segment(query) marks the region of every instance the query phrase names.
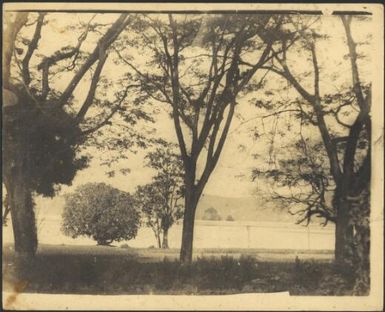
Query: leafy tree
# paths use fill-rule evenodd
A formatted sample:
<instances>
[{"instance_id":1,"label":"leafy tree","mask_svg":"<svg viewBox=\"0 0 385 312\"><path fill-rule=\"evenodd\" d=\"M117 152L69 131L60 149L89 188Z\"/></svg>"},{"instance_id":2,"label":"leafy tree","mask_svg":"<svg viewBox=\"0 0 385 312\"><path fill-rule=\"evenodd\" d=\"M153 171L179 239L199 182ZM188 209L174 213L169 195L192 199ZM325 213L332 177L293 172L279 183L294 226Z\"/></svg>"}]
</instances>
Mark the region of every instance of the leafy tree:
<instances>
[{"instance_id":1,"label":"leafy tree","mask_svg":"<svg viewBox=\"0 0 385 312\"><path fill-rule=\"evenodd\" d=\"M78 187L74 193L65 196L66 201L62 217L63 217L62 230L64 234L73 238L80 236L87 236L97 241L98 245L109 245L114 241L130 240L136 236L140 222L140 214L135 208L134 198L128 193L121 191L103 183L89 183Z\"/></svg>"},{"instance_id":2,"label":"leafy tree","mask_svg":"<svg viewBox=\"0 0 385 312\"><path fill-rule=\"evenodd\" d=\"M87 166L87 158L77 156L76 152L88 137L110 122L111 117L119 110L123 110L122 105L127 94L117 93L115 101L104 101L102 106L97 98L97 87L112 44L130 21L127 14L122 14L111 24L105 25L93 22L94 16L86 23L82 22L78 25L70 25L66 31L76 34L80 33L75 45L64 46L47 57L38 45L45 40L43 29L54 23L54 19L50 14L42 13L7 12L4 35L3 66L4 119L3 156L4 181L9 200L15 243L15 249L18 254L34 254L37 246L37 239L32 192L52 197L59 184L70 184L77 171ZM80 101L74 97L74 90L84 82L87 73L91 73L89 84L84 87L86 98ZM83 49L87 37L100 36L94 48L89 52ZM98 117L85 118L93 106L107 109Z\"/></svg>"},{"instance_id":3,"label":"leafy tree","mask_svg":"<svg viewBox=\"0 0 385 312\"><path fill-rule=\"evenodd\" d=\"M183 165L179 155L174 150L175 146L164 141L161 146L156 148L155 151L148 153L146 157L148 161L146 165L158 171L154 177L152 182L146 185L138 187L135 195L137 203L146 218L146 225L153 229L159 248L168 248L168 232L171 226L178 220L183 217L183 205L181 202L184 193L183 178ZM162 243L160 237L163 236Z\"/></svg>"},{"instance_id":4,"label":"leafy tree","mask_svg":"<svg viewBox=\"0 0 385 312\"><path fill-rule=\"evenodd\" d=\"M222 219L218 212L215 208L211 207L207 209L206 209L202 218L203 220L218 221Z\"/></svg>"},{"instance_id":5,"label":"leafy tree","mask_svg":"<svg viewBox=\"0 0 385 312\"><path fill-rule=\"evenodd\" d=\"M367 268L368 259L361 259L369 256L369 227L363 229L363 223L368 226L369 202L364 202L370 198L366 195L370 190L370 174L371 150L370 146L371 132L371 120L370 116L371 94L370 84L364 83L361 79L358 64L359 54L357 50L358 45L353 38L351 30L352 16L340 16L345 33L347 54L346 58L350 65L352 79L348 86L342 85L343 89L334 94L327 94L322 91L322 74L326 74L324 68L319 64L317 44L328 37L319 33L318 29L302 19L289 18L289 28L294 32L292 38L298 38L297 44L292 47L299 49L301 55L309 55L308 61L310 72L300 75L292 68L293 54L285 53L286 49L282 49L290 43L290 39L282 38L277 46L284 52L275 55L274 62L264 67L282 77L298 92L302 99L295 108L298 118L317 128L321 137L324 151L327 157L330 172L334 185L332 206L335 214L336 232L335 256L337 263L344 265L351 263L351 256L355 254L358 249L367 251L367 253L355 256L360 258ZM355 201L362 203L362 218L357 224L357 218L354 214ZM360 248L352 248L354 239L358 245L364 243ZM366 237L358 242L358 237Z\"/></svg>"},{"instance_id":6,"label":"leafy tree","mask_svg":"<svg viewBox=\"0 0 385 312\"><path fill-rule=\"evenodd\" d=\"M181 251L180 256L181 261L189 263L192 259L194 222L197 205L204 188L219 159L233 118L238 94L259 88L261 81L250 84L249 89L245 88L255 74L272 56L271 46L276 38L267 34L270 30L273 34L281 19L265 15L237 15L227 16L213 15L206 17L202 15L169 16L148 14L138 18L135 35L126 40L125 46L134 44L139 50L141 55L146 55L145 62L120 53L122 64L127 65L135 80L141 83L143 96L155 102L168 105L174 124L184 168L185 202ZM271 42L264 42L260 37L268 37ZM198 159L202 167L202 173L198 168Z\"/></svg>"}]
</instances>

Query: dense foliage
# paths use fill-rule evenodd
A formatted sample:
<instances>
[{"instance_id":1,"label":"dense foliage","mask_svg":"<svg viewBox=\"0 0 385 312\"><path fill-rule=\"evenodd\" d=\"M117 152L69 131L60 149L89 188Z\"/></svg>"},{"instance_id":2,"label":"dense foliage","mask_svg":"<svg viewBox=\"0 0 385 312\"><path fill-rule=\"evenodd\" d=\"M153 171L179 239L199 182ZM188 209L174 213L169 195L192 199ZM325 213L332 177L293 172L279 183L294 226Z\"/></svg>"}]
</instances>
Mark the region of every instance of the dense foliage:
<instances>
[{"instance_id":1,"label":"dense foliage","mask_svg":"<svg viewBox=\"0 0 385 312\"><path fill-rule=\"evenodd\" d=\"M79 187L74 193L66 196L66 202L63 214L63 219L62 230L65 234L74 238L81 236L88 236L97 241L98 245L108 245L115 241L129 240L135 237L137 233L140 221L140 213L136 211L133 203L133 199L130 194L119 190L103 183L89 183Z\"/></svg>"},{"instance_id":2,"label":"dense foliage","mask_svg":"<svg viewBox=\"0 0 385 312\"><path fill-rule=\"evenodd\" d=\"M77 171L83 168L87 165L87 159L84 157L78 158L76 154L76 146L82 142L83 137L79 135L81 131L78 125L74 124L72 116L60 108L52 109L45 112L36 108L33 104L28 101L32 100L26 94L23 99L19 99L23 102L23 107L17 106L12 106L7 108L5 113L4 124L5 133L4 138L4 156L5 168L12 170L13 155L21 145L23 148L24 156L29 165L24 167L25 173L25 178L24 182L31 189L44 196L53 196L55 193L55 188L59 184L70 184ZM23 90L19 90L19 95L24 94Z\"/></svg>"}]
</instances>

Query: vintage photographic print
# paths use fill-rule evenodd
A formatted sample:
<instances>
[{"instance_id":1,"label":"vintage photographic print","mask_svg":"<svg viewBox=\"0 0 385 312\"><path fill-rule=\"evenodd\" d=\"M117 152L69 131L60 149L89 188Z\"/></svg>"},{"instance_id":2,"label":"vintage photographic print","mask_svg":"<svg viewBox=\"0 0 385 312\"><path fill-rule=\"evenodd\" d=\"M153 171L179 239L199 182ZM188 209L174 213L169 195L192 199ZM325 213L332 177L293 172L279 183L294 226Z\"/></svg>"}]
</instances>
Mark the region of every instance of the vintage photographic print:
<instances>
[{"instance_id":1,"label":"vintage photographic print","mask_svg":"<svg viewBox=\"0 0 385 312\"><path fill-rule=\"evenodd\" d=\"M3 5L2 86L2 238L3 309L12 310L311 310L382 310L383 274L383 38L383 7L379 4L357 4L117 3L69 3L7 3Z\"/></svg>"}]
</instances>

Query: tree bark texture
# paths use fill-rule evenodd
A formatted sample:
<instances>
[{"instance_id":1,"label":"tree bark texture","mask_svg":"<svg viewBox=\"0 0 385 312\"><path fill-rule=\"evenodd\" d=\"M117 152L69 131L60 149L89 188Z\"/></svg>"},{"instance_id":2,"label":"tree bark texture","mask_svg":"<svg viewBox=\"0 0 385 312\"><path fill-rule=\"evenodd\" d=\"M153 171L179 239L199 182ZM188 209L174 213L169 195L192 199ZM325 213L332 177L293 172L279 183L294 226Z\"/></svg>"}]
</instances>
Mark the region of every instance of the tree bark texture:
<instances>
[{"instance_id":1,"label":"tree bark texture","mask_svg":"<svg viewBox=\"0 0 385 312\"><path fill-rule=\"evenodd\" d=\"M169 229L168 228L164 228L166 229L163 229L163 234L162 247L163 249L167 249L169 248L168 241L168 233Z\"/></svg>"},{"instance_id":2,"label":"tree bark texture","mask_svg":"<svg viewBox=\"0 0 385 312\"><path fill-rule=\"evenodd\" d=\"M12 168L7 168L5 175L5 183L9 201L15 246L15 252L20 255L31 256L35 254L37 247L37 234L32 193L28 186L26 181L25 170L26 165L23 161L23 157L18 157L14 159Z\"/></svg>"},{"instance_id":3,"label":"tree bark texture","mask_svg":"<svg viewBox=\"0 0 385 312\"><path fill-rule=\"evenodd\" d=\"M187 186L186 185L185 208L183 222L182 238L182 242L180 256L180 261L184 263L192 263L193 248L194 228L196 207L199 199L196 195L194 191L194 187L191 185Z\"/></svg>"},{"instance_id":4,"label":"tree bark texture","mask_svg":"<svg viewBox=\"0 0 385 312\"><path fill-rule=\"evenodd\" d=\"M347 201L340 201L336 210L335 236L335 260L338 265L345 265L346 263L352 256L349 251L351 246L353 242L353 227L351 224L349 216L349 205Z\"/></svg>"},{"instance_id":5,"label":"tree bark texture","mask_svg":"<svg viewBox=\"0 0 385 312\"><path fill-rule=\"evenodd\" d=\"M159 250L161 247L162 247L160 234L159 232L156 234L156 238Z\"/></svg>"},{"instance_id":6,"label":"tree bark texture","mask_svg":"<svg viewBox=\"0 0 385 312\"><path fill-rule=\"evenodd\" d=\"M5 186L8 194L15 245L15 252L20 255L33 256L37 248L37 235L33 203L32 191L29 186L29 168L34 165L29 162L28 141L28 129L23 129L22 120L19 115L20 105L8 107L3 109L3 128L4 132L3 141L3 173Z\"/></svg>"}]
</instances>

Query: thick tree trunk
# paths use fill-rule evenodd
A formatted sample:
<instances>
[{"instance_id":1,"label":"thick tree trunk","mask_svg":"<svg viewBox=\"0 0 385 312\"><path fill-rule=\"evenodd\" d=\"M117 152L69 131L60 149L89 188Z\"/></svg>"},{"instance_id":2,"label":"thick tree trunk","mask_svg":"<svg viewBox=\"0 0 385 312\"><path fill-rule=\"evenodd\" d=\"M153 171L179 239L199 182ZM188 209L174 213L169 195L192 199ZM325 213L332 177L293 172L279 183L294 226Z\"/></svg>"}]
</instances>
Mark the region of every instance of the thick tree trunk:
<instances>
[{"instance_id":1,"label":"thick tree trunk","mask_svg":"<svg viewBox=\"0 0 385 312\"><path fill-rule=\"evenodd\" d=\"M168 228L164 228L166 229L163 229L163 236L162 247L163 249L167 249L169 248L168 241L168 233L169 229Z\"/></svg>"},{"instance_id":2,"label":"thick tree trunk","mask_svg":"<svg viewBox=\"0 0 385 312\"><path fill-rule=\"evenodd\" d=\"M353 175L336 189L334 203L336 206L336 219L335 242L335 257L336 263L345 266L348 264L352 265L357 259L357 248L360 250L367 250L366 246L358 246L361 244L360 239L356 237L360 237L361 227L363 232L369 231L369 222L365 219L369 220L370 210L370 205L369 200L360 194L370 194L370 166L363 168L360 174ZM357 200L356 198L361 199L362 196L365 200ZM370 255L362 255L361 257Z\"/></svg>"},{"instance_id":3,"label":"thick tree trunk","mask_svg":"<svg viewBox=\"0 0 385 312\"><path fill-rule=\"evenodd\" d=\"M28 129L23 128L24 119L20 116L22 108L19 104L18 106L9 107L3 111L3 127L4 132L3 141L3 171L4 181L7 191L9 202L14 237L15 249L16 254L21 258L25 255L27 259L35 254L37 247L37 234L33 204L32 191L30 187L30 181L29 170L33 164L30 163L28 146L29 142L28 135Z\"/></svg>"},{"instance_id":4,"label":"thick tree trunk","mask_svg":"<svg viewBox=\"0 0 385 312\"><path fill-rule=\"evenodd\" d=\"M356 248L355 249L355 268L356 278L354 288L354 294L361 295L368 295L370 290L370 185L369 185L356 197L355 208L355 232L354 239Z\"/></svg>"},{"instance_id":5,"label":"thick tree trunk","mask_svg":"<svg viewBox=\"0 0 385 312\"><path fill-rule=\"evenodd\" d=\"M186 187L185 202L185 207L183 223L182 240L180 255L180 261L184 263L189 263L192 261L193 247L194 228L196 207L199 199L194 193L193 187Z\"/></svg>"},{"instance_id":6,"label":"thick tree trunk","mask_svg":"<svg viewBox=\"0 0 385 312\"><path fill-rule=\"evenodd\" d=\"M340 265L344 265L350 261L352 255L348 252L351 247L353 239L353 228L349 221L349 208L348 203L345 201L339 203L339 207L337 209L336 223L335 230L335 259L336 263Z\"/></svg>"},{"instance_id":7,"label":"thick tree trunk","mask_svg":"<svg viewBox=\"0 0 385 312\"><path fill-rule=\"evenodd\" d=\"M15 252L22 257L29 257L35 254L37 247L37 235L34 211L33 208L33 201L31 192L26 185L25 180L20 168L14 168L12 177L8 177L7 190L9 196L9 200L14 237L15 247Z\"/></svg>"},{"instance_id":8,"label":"thick tree trunk","mask_svg":"<svg viewBox=\"0 0 385 312\"><path fill-rule=\"evenodd\" d=\"M102 246L110 246L113 241L111 240L98 240L97 243L97 245Z\"/></svg>"}]
</instances>

